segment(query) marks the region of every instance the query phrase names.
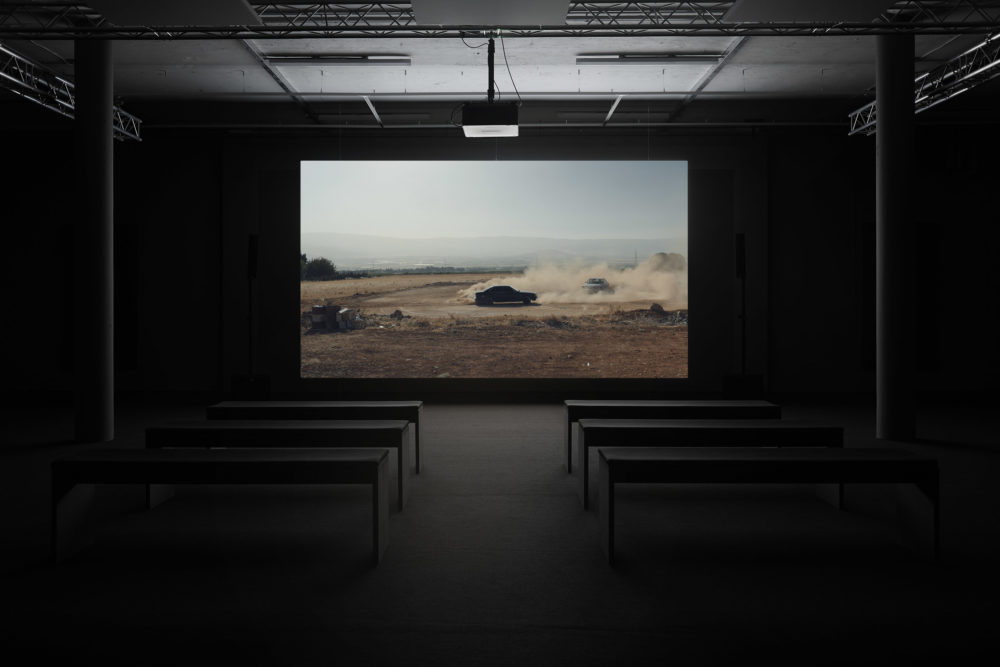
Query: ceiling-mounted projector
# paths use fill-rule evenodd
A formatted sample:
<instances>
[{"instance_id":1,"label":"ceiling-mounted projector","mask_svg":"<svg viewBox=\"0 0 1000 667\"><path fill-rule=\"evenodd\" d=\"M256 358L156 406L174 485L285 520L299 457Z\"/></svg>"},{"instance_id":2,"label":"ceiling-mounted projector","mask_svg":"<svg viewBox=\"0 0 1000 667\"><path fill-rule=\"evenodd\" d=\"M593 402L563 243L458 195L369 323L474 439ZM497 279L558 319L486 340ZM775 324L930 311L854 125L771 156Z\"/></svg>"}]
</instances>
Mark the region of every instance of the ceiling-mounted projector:
<instances>
[{"instance_id":1,"label":"ceiling-mounted projector","mask_svg":"<svg viewBox=\"0 0 1000 667\"><path fill-rule=\"evenodd\" d=\"M487 102L468 102L463 105L462 118L462 127L466 137L518 137L518 109L515 103L494 103L495 94L494 69L495 46L494 39L491 35L488 41L488 79Z\"/></svg>"},{"instance_id":2,"label":"ceiling-mounted projector","mask_svg":"<svg viewBox=\"0 0 1000 667\"><path fill-rule=\"evenodd\" d=\"M518 109L516 103L469 102L464 104L462 110L462 127L466 137L505 137L518 136Z\"/></svg>"}]
</instances>

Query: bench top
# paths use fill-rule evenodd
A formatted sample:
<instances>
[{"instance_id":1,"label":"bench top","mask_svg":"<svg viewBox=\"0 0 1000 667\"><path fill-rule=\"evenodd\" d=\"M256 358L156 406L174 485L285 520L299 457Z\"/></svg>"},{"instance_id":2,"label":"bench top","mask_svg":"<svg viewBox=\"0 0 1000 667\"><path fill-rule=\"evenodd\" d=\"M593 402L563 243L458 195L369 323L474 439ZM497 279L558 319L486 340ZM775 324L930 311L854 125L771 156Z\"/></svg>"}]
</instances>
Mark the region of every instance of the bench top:
<instances>
[{"instance_id":1,"label":"bench top","mask_svg":"<svg viewBox=\"0 0 1000 667\"><path fill-rule=\"evenodd\" d=\"M599 449L600 464L609 471L613 483L916 483L930 496L936 498L938 491L938 466L936 460L893 449L769 449L747 448L670 448L613 447Z\"/></svg>"},{"instance_id":2,"label":"bench top","mask_svg":"<svg viewBox=\"0 0 1000 667\"><path fill-rule=\"evenodd\" d=\"M363 401L297 400L293 401L281 400L267 400L263 401L223 401L208 407L211 409L256 409L267 410L294 409L355 408L359 409L370 408L422 408L422 401Z\"/></svg>"},{"instance_id":3,"label":"bench top","mask_svg":"<svg viewBox=\"0 0 1000 667\"><path fill-rule=\"evenodd\" d=\"M632 407L695 408L778 408L776 404L762 400L623 400L616 399L612 400L565 400L564 405L572 407Z\"/></svg>"},{"instance_id":4,"label":"bench top","mask_svg":"<svg viewBox=\"0 0 1000 667\"><path fill-rule=\"evenodd\" d=\"M53 495L58 498L76 483L114 483L223 484L227 483L280 484L377 483L380 473L386 470L389 450L371 448L309 449L172 449L168 450L132 449L96 449L57 459L52 462Z\"/></svg>"},{"instance_id":5,"label":"bench top","mask_svg":"<svg viewBox=\"0 0 1000 667\"><path fill-rule=\"evenodd\" d=\"M841 426L802 421L775 419L595 419L579 419L580 427L585 430L604 429L631 429L698 430L759 431L787 431L806 430L817 431L834 429L843 431Z\"/></svg>"},{"instance_id":6,"label":"bench top","mask_svg":"<svg viewBox=\"0 0 1000 667\"><path fill-rule=\"evenodd\" d=\"M329 431L371 431L386 430L405 431L409 426L408 420L294 420L248 420L180 420L163 422L146 428L148 432L154 430L239 432L244 431L302 432Z\"/></svg>"},{"instance_id":7,"label":"bench top","mask_svg":"<svg viewBox=\"0 0 1000 667\"><path fill-rule=\"evenodd\" d=\"M94 449L69 455L53 460L53 466L95 463L138 463L155 464L175 462L201 463L206 462L240 465L247 464L269 464L286 462L307 463L342 462L377 463L388 457L390 450L383 448L345 448L332 449L324 448L296 449L280 448L261 448L245 449L241 448L219 449L188 448L180 449Z\"/></svg>"},{"instance_id":8,"label":"bench top","mask_svg":"<svg viewBox=\"0 0 1000 667\"><path fill-rule=\"evenodd\" d=\"M394 447L401 451L408 436L410 422L405 420L282 420L251 419L247 420L214 420L170 421L145 429L145 443L147 447L219 446L242 447L363 447L367 446Z\"/></svg>"},{"instance_id":9,"label":"bench top","mask_svg":"<svg viewBox=\"0 0 1000 667\"><path fill-rule=\"evenodd\" d=\"M817 462L838 461L861 462L923 462L936 464L936 458L916 455L903 450L883 448L813 448L809 449L787 448L692 447L598 447L599 457L610 463L653 463L722 462Z\"/></svg>"}]
</instances>

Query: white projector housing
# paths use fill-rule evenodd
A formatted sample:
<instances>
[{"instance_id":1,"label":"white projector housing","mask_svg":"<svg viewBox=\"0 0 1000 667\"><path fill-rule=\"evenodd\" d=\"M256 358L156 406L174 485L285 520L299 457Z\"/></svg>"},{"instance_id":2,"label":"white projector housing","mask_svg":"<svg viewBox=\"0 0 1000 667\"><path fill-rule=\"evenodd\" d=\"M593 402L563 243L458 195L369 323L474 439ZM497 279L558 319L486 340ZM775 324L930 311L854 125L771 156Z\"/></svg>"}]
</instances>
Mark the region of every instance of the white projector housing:
<instances>
[{"instance_id":1,"label":"white projector housing","mask_svg":"<svg viewBox=\"0 0 1000 667\"><path fill-rule=\"evenodd\" d=\"M463 105L462 118L462 127L466 137L507 137L518 136L518 111L516 103L467 103Z\"/></svg>"}]
</instances>

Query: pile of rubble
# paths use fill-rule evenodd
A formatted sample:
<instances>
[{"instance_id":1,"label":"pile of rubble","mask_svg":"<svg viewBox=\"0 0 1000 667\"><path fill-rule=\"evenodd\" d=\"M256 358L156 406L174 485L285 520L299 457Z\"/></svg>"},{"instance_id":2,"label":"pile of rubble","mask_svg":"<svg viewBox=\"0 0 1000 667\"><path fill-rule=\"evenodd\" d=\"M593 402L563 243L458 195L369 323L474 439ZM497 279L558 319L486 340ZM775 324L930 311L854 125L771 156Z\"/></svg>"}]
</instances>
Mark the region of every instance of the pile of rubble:
<instances>
[{"instance_id":1,"label":"pile of rubble","mask_svg":"<svg viewBox=\"0 0 1000 667\"><path fill-rule=\"evenodd\" d=\"M650 308L650 312L663 324L674 325L688 325L688 309L679 310L665 311L659 304L653 303Z\"/></svg>"},{"instance_id":2,"label":"pile of rubble","mask_svg":"<svg viewBox=\"0 0 1000 667\"><path fill-rule=\"evenodd\" d=\"M660 324L669 325L688 325L688 310L665 310L660 304L654 303L647 309L640 309L625 311L617 311L612 314L613 319L618 322L625 322L637 320L653 320Z\"/></svg>"},{"instance_id":3,"label":"pile of rubble","mask_svg":"<svg viewBox=\"0 0 1000 667\"><path fill-rule=\"evenodd\" d=\"M311 325L306 334L324 333L364 328L365 323L359 311L342 307L337 305L314 305L309 312L305 313L303 318Z\"/></svg>"}]
</instances>

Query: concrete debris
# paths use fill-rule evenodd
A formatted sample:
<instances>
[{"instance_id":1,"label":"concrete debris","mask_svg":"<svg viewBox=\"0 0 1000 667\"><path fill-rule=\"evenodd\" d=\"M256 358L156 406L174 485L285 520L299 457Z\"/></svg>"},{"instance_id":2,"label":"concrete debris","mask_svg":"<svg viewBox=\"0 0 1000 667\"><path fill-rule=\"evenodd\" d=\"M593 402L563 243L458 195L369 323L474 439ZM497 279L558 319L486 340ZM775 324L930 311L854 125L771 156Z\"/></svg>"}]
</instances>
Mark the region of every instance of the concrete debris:
<instances>
[{"instance_id":1,"label":"concrete debris","mask_svg":"<svg viewBox=\"0 0 1000 667\"><path fill-rule=\"evenodd\" d=\"M314 305L309 312L305 314L310 324L310 328L306 333L323 333L329 331L343 331L364 328L365 324L356 310L343 308L336 305Z\"/></svg>"}]
</instances>

